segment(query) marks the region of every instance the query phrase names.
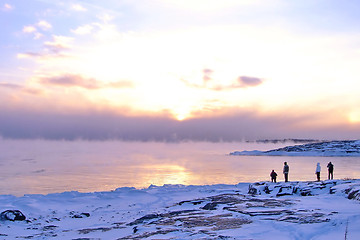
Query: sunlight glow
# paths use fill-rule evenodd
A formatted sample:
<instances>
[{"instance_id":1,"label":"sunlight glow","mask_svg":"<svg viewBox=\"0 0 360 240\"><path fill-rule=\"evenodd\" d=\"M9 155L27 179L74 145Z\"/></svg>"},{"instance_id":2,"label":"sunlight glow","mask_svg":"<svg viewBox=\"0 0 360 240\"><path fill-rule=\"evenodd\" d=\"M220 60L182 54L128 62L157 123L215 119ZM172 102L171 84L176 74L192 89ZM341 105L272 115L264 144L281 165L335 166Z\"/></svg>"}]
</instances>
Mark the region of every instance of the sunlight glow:
<instances>
[{"instance_id":1,"label":"sunlight glow","mask_svg":"<svg viewBox=\"0 0 360 240\"><path fill-rule=\"evenodd\" d=\"M310 104L325 96L331 96L342 87L345 95L347 94L345 81L349 82L351 78L338 78L346 72L351 76L357 76L357 56L349 55L345 63L334 60L341 58L343 50L336 48L343 40L300 36L280 28L253 27L246 25L220 25L184 28L159 31L120 31L111 18L100 23L83 24L71 31L75 36L52 35L52 40L43 42L47 50L38 54L27 52L18 54L19 59L35 59L40 66L36 71L35 82L43 76L69 74L79 75L85 79L100 82L105 86L118 82L129 82L129 87L87 89L79 87L65 89L75 95L81 91L82 96L92 103L98 103L115 109L127 108L133 112L168 115L180 121L190 118L197 114L209 113L226 108L250 108L255 111L265 109L278 110L292 104ZM261 79L261 83L257 85L241 86L238 81L240 76ZM239 4L231 0L221 2L210 0L211 5L214 9ZM205 4L205 0L178 2L183 7L196 8ZM358 114L351 114L349 122L360 122ZM328 70L329 66L336 66L339 76ZM319 93L324 84L336 86ZM56 96L56 90L46 88L49 95ZM92 36L88 38L80 37L88 34ZM308 72L300 71L299 66ZM333 49L330 56L328 48ZM31 33L33 29L25 29Z\"/></svg>"},{"instance_id":2,"label":"sunlight glow","mask_svg":"<svg viewBox=\"0 0 360 240\"><path fill-rule=\"evenodd\" d=\"M355 110L353 113L352 111L349 115L349 119L350 123L360 123L360 112L358 111L356 112Z\"/></svg>"}]
</instances>

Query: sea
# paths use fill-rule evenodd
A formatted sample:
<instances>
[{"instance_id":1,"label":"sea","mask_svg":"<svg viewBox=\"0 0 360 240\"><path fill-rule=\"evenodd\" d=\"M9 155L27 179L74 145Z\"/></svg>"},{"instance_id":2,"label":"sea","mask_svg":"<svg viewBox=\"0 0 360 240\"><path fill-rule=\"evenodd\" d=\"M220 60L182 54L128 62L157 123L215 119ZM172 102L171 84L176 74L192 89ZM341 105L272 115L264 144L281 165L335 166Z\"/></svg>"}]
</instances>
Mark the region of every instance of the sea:
<instances>
[{"instance_id":1,"label":"sea","mask_svg":"<svg viewBox=\"0 0 360 240\"><path fill-rule=\"evenodd\" d=\"M360 178L360 157L329 157L275 156L232 156L228 153L235 151L269 150L296 144L292 142L163 142L131 142L114 140L98 141L77 140L73 141L31 140L16 140L0 139L0 195L9 195L22 196L26 194L46 194L72 191L89 192L111 191L121 187L147 188L152 185L161 186L168 184L197 185L234 184L245 182L269 181L271 169L278 173L278 181L284 181L282 170L284 161L290 166L289 181L312 181L316 180L315 170L317 161L322 165L321 180L327 179L327 163L331 161L334 165L334 179L355 179Z\"/></svg>"}]
</instances>

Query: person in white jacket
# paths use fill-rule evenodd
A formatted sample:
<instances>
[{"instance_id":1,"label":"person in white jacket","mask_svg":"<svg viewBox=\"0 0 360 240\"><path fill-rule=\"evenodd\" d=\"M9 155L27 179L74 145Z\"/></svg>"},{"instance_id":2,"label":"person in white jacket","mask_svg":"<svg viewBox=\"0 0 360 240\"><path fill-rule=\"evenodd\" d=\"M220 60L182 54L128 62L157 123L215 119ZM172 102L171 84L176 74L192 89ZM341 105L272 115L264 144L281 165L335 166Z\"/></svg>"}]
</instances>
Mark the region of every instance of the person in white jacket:
<instances>
[{"instance_id":1,"label":"person in white jacket","mask_svg":"<svg viewBox=\"0 0 360 240\"><path fill-rule=\"evenodd\" d=\"M320 176L321 168L320 163L317 163L316 170L315 172L317 176L317 181L320 181Z\"/></svg>"}]
</instances>

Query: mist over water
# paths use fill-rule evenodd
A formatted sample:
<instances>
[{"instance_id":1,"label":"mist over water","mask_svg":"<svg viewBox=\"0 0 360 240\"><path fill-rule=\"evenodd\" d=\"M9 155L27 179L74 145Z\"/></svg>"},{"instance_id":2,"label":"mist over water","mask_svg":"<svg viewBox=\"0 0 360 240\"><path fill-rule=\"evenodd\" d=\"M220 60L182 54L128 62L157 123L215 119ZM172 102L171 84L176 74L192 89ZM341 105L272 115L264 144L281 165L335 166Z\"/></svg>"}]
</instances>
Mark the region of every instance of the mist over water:
<instances>
[{"instance_id":1,"label":"mist over water","mask_svg":"<svg viewBox=\"0 0 360 240\"><path fill-rule=\"evenodd\" d=\"M322 168L321 180L327 178L326 164L330 161L335 165L334 178L360 178L360 157L297 157L275 156L228 156L230 152L237 150L268 150L295 144L290 142L284 143L264 143L228 142L213 143L207 142L189 142L175 143L153 142L92 141L58 141L36 140L4 140L0 141L0 194L11 194L18 195L39 193L43 194L68 191L92 192L97 191L109 191L121 187L128 187L145 188L151 185L175 184L194 185L221 184L236 184L240 182L268 181L270 172L273 168L278 174L278 181L283 181L282 170L283 162L287 161L290 166L289 181L312 181L316 179L315 172L316 163L320 161Z\"/></svg>"}]
</instances>

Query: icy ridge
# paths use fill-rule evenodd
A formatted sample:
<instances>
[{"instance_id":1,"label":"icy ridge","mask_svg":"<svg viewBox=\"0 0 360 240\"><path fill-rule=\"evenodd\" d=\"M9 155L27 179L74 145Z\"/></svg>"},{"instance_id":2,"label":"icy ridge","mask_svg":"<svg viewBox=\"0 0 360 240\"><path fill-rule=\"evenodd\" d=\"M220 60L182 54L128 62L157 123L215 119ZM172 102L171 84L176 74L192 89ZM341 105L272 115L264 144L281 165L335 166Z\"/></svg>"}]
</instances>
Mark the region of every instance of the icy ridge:
<instances>
[{"instance_id":1,"label":"icy ridge","mask_svg":"<svg viewBox=\"0 0 360 240\"><path fill-rule=\"evenodd\" d=\"M282 148L275 149L267 151L260 151L256 150L252 151L235 151L230 153L230 155L240 155L263 156L261 155L268 156L360 156L360 140L348 140L344 141L331 141L312 143L300 145L287 146Z\"/></svg>"}]
</instances>

